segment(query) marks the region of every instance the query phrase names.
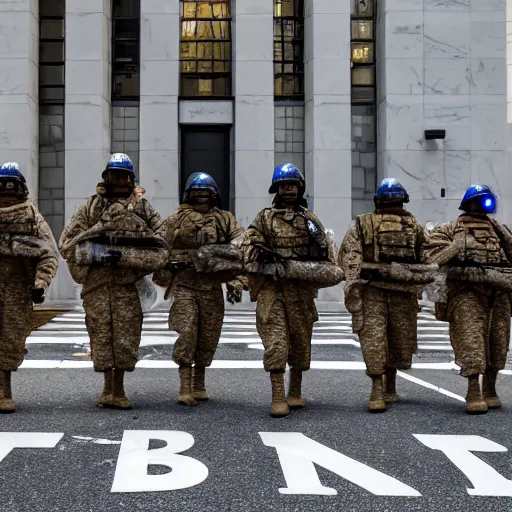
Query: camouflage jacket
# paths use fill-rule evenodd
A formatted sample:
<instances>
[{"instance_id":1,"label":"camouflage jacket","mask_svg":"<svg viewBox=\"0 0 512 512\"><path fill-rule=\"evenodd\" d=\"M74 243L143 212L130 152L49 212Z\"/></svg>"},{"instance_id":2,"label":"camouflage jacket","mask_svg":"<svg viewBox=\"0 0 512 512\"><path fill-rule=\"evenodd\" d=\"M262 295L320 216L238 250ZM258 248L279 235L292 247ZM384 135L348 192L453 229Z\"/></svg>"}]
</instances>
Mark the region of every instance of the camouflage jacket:
<instances>
[{"instance_id":1,"label":"camouflage jacket","mask_svg":"<svg viewBox=\"0 0 512 512\"><path fill-rule=\"evenodd\" d=\"M2 281L6 282L10 279L16 279L23 278L30 282L34 288L48 288L57 271L58 263L58 251L56 242L49 227L35 206L30 200L19 204L8 207L0 208L0 265L2 269Z\"/></svg>"},{"instance_id":2,"label":"camouflage jacket","mask_svg":"<svg viewBox=\"0 0 512 512\"><path fill-rule=\"evenodd\" d=\"M195 211L189 204L182 204L175 213L165 220L161 232L170 249L169 263L182 262L189 266L173 274L169 267L154 275L154 281L159 285L166 288L171 285L176 286L182 286L202 290L209 290L220 287L220 282L205 275L199 275L195 270L191 262L191 254L204 245L217 244L231 244L239 248L242 241L244 232L242 228L230 212L214 208L209 213L202 213Z\"/></svg>"},{"instance_id":3,"label":"camouflage jacket","mask_svg":"<svg viewBox=\"0 0 512 512\"><path fill-rule=\"evenodd\" d=\"M99 194L89 198L86 204L79 207L68 226L61 235L59 246L62 255L66 260L73 279L78 283L84 285L83 295L97 288L111 284L133 284L145 275L157 270L164 264L167 257L167 251L165 243L159 233L162 227L161 218L146 199L138 198L134 195L127 199L108 199ZM106 233L113 237L118 237L154 239L162 246L159 250L150 251L134 248L123 253L122 264L118 267L109 267L97 265L86 266L78 265L76 261L76 246L83 241Z\"/></svg>"},{"instance_id":4,"label":"camouflage jacket","mask_svg":"<svg viewBox=\"0 0 512 512\"><path fill-rule=\"evenodd\" d=\"M424 238L424 230L414 216L405 210L397 210L390 212L377 212L358 216L347 232L338 253L338 263L342 268L346 277L347 287L359 281L362 263L390 263L394 261L398 262L421 263L421 249ZM405 291L418 293L423 286L415 284L408 285L380 280L371 281L371 286L400 291Z\"/></svg>"}]
</instances>

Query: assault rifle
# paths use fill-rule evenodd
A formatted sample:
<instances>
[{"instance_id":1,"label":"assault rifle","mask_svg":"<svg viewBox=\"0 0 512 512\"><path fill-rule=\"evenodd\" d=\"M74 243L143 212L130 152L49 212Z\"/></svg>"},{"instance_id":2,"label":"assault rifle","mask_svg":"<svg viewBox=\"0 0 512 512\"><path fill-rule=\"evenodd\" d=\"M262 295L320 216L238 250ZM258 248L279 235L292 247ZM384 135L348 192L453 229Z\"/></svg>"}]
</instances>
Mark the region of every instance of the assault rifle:
<instances>
[{"instance_id":1,"label":"assault rifle","mask_svg":"<svg viewBox=\"0 0 512 512\"><path fill-rule=\"evenodd\" d=\"M361 279L370 281L375 280L385 280L401 282L412 284L427 284L434 281L437 270L439 265L413 264L400 263L394 262L389 264L385 263L369 263L363 262L361 266L360 277Z\"/></svg>"}]
</instances>

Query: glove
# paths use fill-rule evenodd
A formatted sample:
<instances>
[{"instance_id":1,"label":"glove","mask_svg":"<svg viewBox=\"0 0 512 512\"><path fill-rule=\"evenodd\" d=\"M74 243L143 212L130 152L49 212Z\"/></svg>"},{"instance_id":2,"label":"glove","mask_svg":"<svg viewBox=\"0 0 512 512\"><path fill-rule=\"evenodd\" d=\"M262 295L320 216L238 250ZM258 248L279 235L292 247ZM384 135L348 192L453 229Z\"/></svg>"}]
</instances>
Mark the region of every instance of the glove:
<instances>
[{"instance_id":1,"label":"glove","mask_svg":"<svg viewBox=\"0 0 512 512\"><path fill-rule=\"evenodd\" d=\"M32 290L32 302L35 304L42 304L44 301L44 294L45 290L42 288L35 288L33 289Z\"/></svg>"},{"instance_id":2,"label":"glove","mask_svg":"<svg viewBox=\"0 0 512 512\"><path fill-rule=\"evenodd\" d=\"M240 303L242 299L243 285L239 280L234 280L227 283L226 286L227 288L226 299L230 304Z\"/></svg>"},{"instance_id":3,"label":"glove","mask_svg":"<svg viewBox=\"0 0 512 512\"><path fill-rule=\"evenodd\" d=\"M122 255L119 251L109 251L103 255L103 260L105 265L110 266L117 266L120 262Z\"/></svg>"}]
</instances>

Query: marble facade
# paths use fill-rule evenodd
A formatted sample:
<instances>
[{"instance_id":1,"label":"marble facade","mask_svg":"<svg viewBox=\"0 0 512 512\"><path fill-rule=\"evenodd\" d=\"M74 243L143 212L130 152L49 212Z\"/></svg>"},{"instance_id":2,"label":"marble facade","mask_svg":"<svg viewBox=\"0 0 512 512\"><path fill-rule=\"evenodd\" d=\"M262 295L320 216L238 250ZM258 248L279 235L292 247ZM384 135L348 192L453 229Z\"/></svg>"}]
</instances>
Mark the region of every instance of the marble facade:
<instances>
[{"instance_id":1,"label":"marble facade","mask_svg":"<svg viewBox=\"0 0 512 512\"><path fill-rule=\"evenodd\" d=\"M512 180L506 180L506 171L512 168L512 86L512 19L512 0L379 0L377 31L377 171L369 164L372 148L367 159L353 142L372 143L366 125L365 107L352 109L350 93L350 0L311 0L306 2L305 79L305 101L291 107L275 101L273 91L273 0L236 0L233 4L233 97L222 101L179 100L179 0L141 0L140 99L136 106L111 107L111 25L109 0L66 0L66 86L63 200L63 212L65 223L94 190L110 151L123 149L134 158L146 196L163 216L169 215L179 204L180 124L231 124L231 181L234 213L246 228L259 210L271 203L268 189L274 163L288 155L304 161L308 200L326 227L334 229L339 244L354 215L371 206L372 180L392 175L404 183L411 196L410 208L422 221L454 218L462 193L471 182L482 181L494 187L501 198L500 217L512 223ZM38 193L39 166L38 51L38 0L0 0L0 160L19 160L34 196ZM77 290L63 266L51 295L54 300L76 300ZM424 129L446 129L444 141L425 141ZM337 305L341 293L337 289L321 293L321 299ZM46 187L60 192L60 184ZM39 198L47 202L52 195Z\"/></svg>"},{"instance_id":2,"label":"marble facade","mask_svg":"<svg viewBox=\"0 0 512 512\"><path fill-rule=\"evenodd\" d=\"M510 195L505 163L506 138L505 133L506 97L505 0L430 0L416 1L387 0L378 20L378 139L378 177L393 176L403 182L411 197L410 209L424 222L428 220L438 222L457 216L461 196L471 183L484 182L493 187L505 206ZM423 133L425 129L445 129L445 140L427 141ZM510 221L508 208L502 208L500 216Z\"/></svg>"},{"instance_id":3,"label":"marble facade","mask_svg":"<svg viewBox=\"0 0 512 512\"><path fill-rule=\"evenodd\" d=\"M37 200L38 184L39 140L38 72L39 54L38 0L13 0L8 2L0 0L0 162L17 161L24 172L32 197Z\"/></svg>"}]
</instances>

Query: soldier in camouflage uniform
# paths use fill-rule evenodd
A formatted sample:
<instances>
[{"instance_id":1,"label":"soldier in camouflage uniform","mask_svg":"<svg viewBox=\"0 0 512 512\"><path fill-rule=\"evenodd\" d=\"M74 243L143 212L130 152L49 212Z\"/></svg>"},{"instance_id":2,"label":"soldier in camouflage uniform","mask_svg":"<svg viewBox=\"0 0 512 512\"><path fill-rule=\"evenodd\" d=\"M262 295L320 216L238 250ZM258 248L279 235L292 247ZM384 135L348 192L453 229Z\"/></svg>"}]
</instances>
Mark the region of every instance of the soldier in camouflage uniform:
<instances>
[{"instance_id":1,"label":"soldier in camouflage uniform","mask_svg":"<svg viewBox=\"0 0 512 512\"><path fill-rule=\"evenodd\" d=\"M427 235L425 246L425 261L447 266L447 292L446 301L436 303L436 318L450 323L450 336L455 355L455 361L461 368L461 375L469 379L466 400L467 413L478 414L487 412L488 408L499 408L501 403L496 391L496 380L498 372L504 368L510 339L511 294L512 290L510 270L512 259L512 235L508 229L490 216L496 209L496 197L487 185L472 185L466 192L460 206L464 213L455 221L440 225ZM479 375L483 375L483 394L480 387Z\"/></svg>"},{"instance_id":2,"label":"soldier in camouflage uniform","mask_svg":"<svg viewBox=\"0 0 512 512\"><path fill-rule=\"evenodd\" d=\"M133 371L137 362L142 328L142 313L136 283L145 275L150 274L163 266L168 258L167 246L162 238L156 234L162 224L160 217L146 199L134 195L135 179L132 162L125 154L113 154L102 176L104 181L98 185L96 194L77 210L68 226L62 234L59 244L62 256L66 259L73 279L83 285L82 296L95 371L104 373L105 382L103 392L98 401L99 406L130 410L131 405L124 392L124 373Z\"/></svg>"},{"instance_id":3,"label":"soldier in camouflage uniform","mask_svg":"<svg viewBox=\"0 0 512 512\"><path fill-rule=\"evenodd\" d=\"M10 162L0 166L0 265L2 278L0 284L0 413L11 413L15 411L11 388L11 372L16 371L23 361L25 353L25 341L31 331L33 303L39 304L44 301L44 292L49 286L56 273L58 264L58 252L56 243L49 227L33 203L28 200L28 191L25 178L20 174L18 163Z\"/></svg>"},{"instance_id":4,"label":"soldier in camouflage uniform","mask_svg":"<svg viewBox=\"0 0 512 512\"><path fill-rule=\"evenodd\" d=\"M305 404L301 391L302 373L310 368L312 330L318 316L314 301L319 288L331 286L341 281L341 271L334 263L334 248L316 215L308 210L306 201L303 196L305 189L305 181L298 168L289 162L276 167L269 193L276 194L272 206L264 209L258 214L247 230L242 249L245 269L249 278L250 300L257 301L256 316L257 329L265 348L264 357L264 369L270 373L272 392L271 416L278 417L289 415L289 408L302 408ZM284 376L287 362L291 368L288 395L285 399Z\"/></svg>"},{"instance_id":5,"label":"soldier in camouflage uniform","mask_svg":"<svg viewBox=\"0 0 512 512\"><path fill-rule=\"evenodd\" d=\"M339 252L338 261L346 276L345 305L352 314L354 331L359 337L368 375L372 380L372 389L368 407L371 412L386 411L386 403L399 401L396 391L396 370L410 368L417 345L417 332L418 294L424 285L396 276L385 275L388 265L395 263L420 264L423 229L414 216L404 209L403 205L409 201L407 192L395 179L386 178L378 188L374 200L376 210L372 213L359 215L346 234Z\"/></svg>"},{"instance_id":6,"label":"soldier in camouflage uniform","mask_svg":"<svg viewBox=\"0 0 512 512\"><path fill-rule=\"evenodd\" d=\"M165 238L171 250L169 262L165 269L154 275L154 282L167 289L166 297L172 294L173 300L169 318L169 327L180 334L173 349L173 360L179 365L180 385L178 404L193 406L199 401L209 400L205 387L205 369L211 365L220 337L224 314L224 302L222 282L227 282L229 302L240 301L243 288L243 278L237 279L237 274L243 268L238 258L239 247L243 237L243 229L230 212L222 210L218 187L212 177L205 173L194 173L187 179L182 205L164 223ZM215 262L219 268L213 268ZM203 253L208 256L200 258Z\"/></svg>"}]
</instances>

